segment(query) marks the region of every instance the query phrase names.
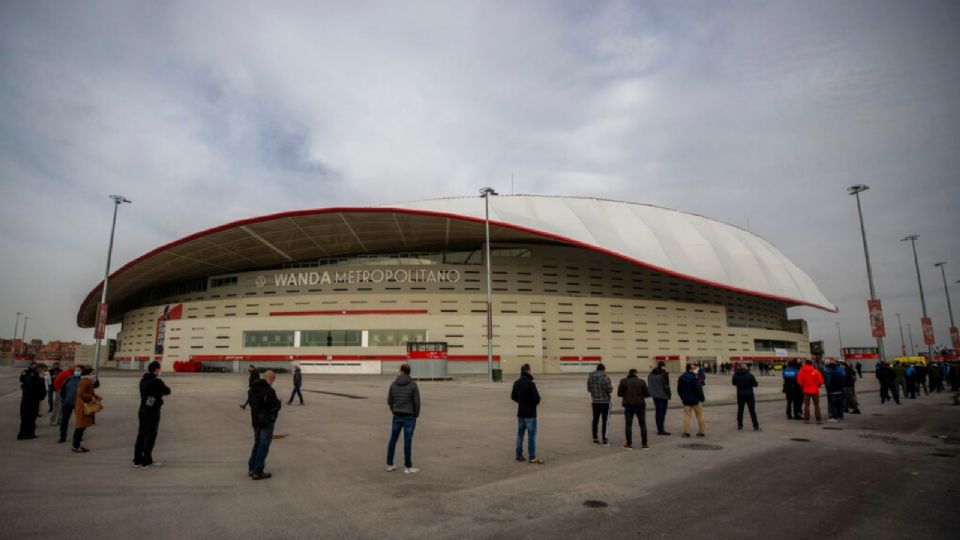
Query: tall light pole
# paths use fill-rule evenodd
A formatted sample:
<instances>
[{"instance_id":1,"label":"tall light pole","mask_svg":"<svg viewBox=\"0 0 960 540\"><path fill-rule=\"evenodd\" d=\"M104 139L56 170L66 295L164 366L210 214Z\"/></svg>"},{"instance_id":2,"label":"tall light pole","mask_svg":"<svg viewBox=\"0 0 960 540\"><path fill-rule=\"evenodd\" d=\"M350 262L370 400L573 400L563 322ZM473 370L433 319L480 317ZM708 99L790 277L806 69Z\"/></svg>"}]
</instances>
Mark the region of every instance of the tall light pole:
<instances>
[{"instance_id":1,"label":"tall light pole","mask_svg":"<svg viewBox=\"0 0 960 540\"><path fill-rule=\"evenodd\" d=\"M953 341L955 325L952 310L947 282L946 280L944 267L946 263L942 261L935 263L935 266L940 268L941 270L946 298L950 323L950 327L951 341ZM955 346L955 342L951 344Z\"/></svg>"},{"instance_id":2,"label":"tall light pole","mask_svg":"<svg viewBox=\"0 0 960 540\"><path fill-rule=\"evenodd\" d=\"M862 183L848 188L848 194L855 196L856 200L864 250L869 287L870 297L871 300L877 300L870 259L860 198L859 193L870 188ZM877 342L879 358L882 362L886 359L882 336L877 336Z\"/></svg>"},{"instance_id":3,"label":"tall light pole","mask_svg":"<svg viewBox=\"0 0 960 540\"><path fill-rule=\"evenodd\" d=\"M843 351L842 334L841 336L840 326L839 322L835 322L837 328L839 344L840 352L840 359L841 361L845 361Z\"/></svg>"},{"instance_id":4,"label":"tall light pole","mask_svg":"<svg viewBox=\"0 0 960 540\"><path fill-rule=\"evenodd\" d=\"M904 335L902 326L901 315L899 312L894 315L897 317L899 329L901 340L901 354L905 356L906 354Z\"/></svg>"},{"instance_id":5,"label":"tall light pole","mask_svg":"<svg viewBox=\"0 0 960 540\"><path fill-rule=\"evenodd\" d=\"M911 356L916 356L915 344L914 343L912 332L912 327L910 323L908 321L908 333L911 346Z\"/></svg>"},{"instance_id":6,"label":"tall light pole","mask_svg":"<svg viewBox=\"0 0 960 540\"><path fill-rule=\"evenodd\" d=\"M95 332L96 341L94 363L94 374L100 375L98 370L100 358L102 340L107 318L106 302L111 261L117 215L119 206L123 203L129 203L133 202L120 195L109 195L114 203L113 215L103 282Z\"/></svg>"},{"instance_id":7,"label":"tall light pole","mask_svg":"<svg viewBox=\"0 0 960 540\"><path fill-rule=\"evenodd\" d=\"M16 357L16 352L14 348L18 333L19 327L20 318L22 314L21 312L16 312L17 317L15 326L15 330L13 334L13 338L10 344L10 351L12 359Z\"/></svg>"},{"instance_id":8,"label":"tall light pole","mask_svg":"<svg viewBox=\"0 0 960 540\"><path fill-rule=\"evenodd\" d=\"M27 352L27 348L25 343L25 339L27 323L29 316L24 315L24 323L22 329L21 341L21 345L23 348L24 353Z\"/></svg>"},{"instance_id":9,"label":"tall light pole","mask_svg":"<svg viewBox=\"0 0 960 540\"><path fill-rule=\"evenodd\" d=\"M928 315L926 306L917 254L916 247L916 241L919 237L919 235L913 234L905 237L900 241L910 241L912 246L916 269L922 310L923 319L927 319ZM928 344L928 362L934 362L933 348L933 344ZM926 332L924 331L924 340L926 341L927 337ZM922 331L925 330L924 326L924 321L922 321Z\"/></svg>"},{"instance_id":10,"label":"tall light pole","mask_svg":"<svg viewBox=\"0 0 960 540\"><path fill-rule=\"evenodd\" d=\"M488 373L488 380L493 383L493 321L492 298L492 283L491 270L492 262L491 257L490 238L489 201L490 195L495 196L499 194L491 187L484 187L480 189L480 195L485 201L485 253L484 260L486 268L487 296L487 304L486 308L487 316L487 351Z\"/></svg>"}]
</instances>

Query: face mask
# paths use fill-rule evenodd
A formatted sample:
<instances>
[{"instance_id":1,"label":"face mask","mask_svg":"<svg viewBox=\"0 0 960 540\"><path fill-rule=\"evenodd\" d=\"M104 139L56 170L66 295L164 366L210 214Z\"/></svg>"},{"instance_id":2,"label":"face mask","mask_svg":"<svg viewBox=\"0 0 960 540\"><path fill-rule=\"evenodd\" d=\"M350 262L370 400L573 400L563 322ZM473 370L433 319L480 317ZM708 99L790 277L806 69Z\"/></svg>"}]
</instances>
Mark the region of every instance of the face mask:
<instances>
[{"instance_id":1,"label":"face mask","mask_svg":"<svg viewBox=\"0 0 960 540\"><path fill-rule=\"evenodd\" d=\"M74 372L74 376L80 376L81 372L80 370L75 370Z\"/></svg>"}]
</instances>

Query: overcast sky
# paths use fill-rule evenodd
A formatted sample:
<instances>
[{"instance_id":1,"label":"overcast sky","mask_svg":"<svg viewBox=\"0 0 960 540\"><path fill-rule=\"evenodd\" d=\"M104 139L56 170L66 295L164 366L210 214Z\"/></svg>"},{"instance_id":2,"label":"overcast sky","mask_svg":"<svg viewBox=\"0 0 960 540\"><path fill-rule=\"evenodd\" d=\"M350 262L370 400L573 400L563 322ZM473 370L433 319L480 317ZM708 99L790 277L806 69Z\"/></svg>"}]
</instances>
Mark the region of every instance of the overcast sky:
<instances>
[{"instance_id":1,"label":"overcast sky","mask_svg":"<svg viewBox=\"0 0 960 540\"><path fill-rule=\"evenodd\" d=\"M121 208L114 257L114 268L164 243L235 219L291 209L392 203L444 196L475 195L480 185L520 193L593 196L656 204L700 214L748 228L770 241L812 277L840 314L796 307L789 314L809 320L812 339L825 339L829 352L837 351L836 321L841 324L845 346L869 345L866 274L855 203L844 188L861 182L872 186L862 197L879 296L884 300L890 351L900 349L895 313L902 313L920 343L920 302L910 246L898 239L915 232L927 301L939 342L947 343L948 318L942 280L933 263L945 259L956 314L960 316L960 217L960 2L871 0L863 2L321 2L77 2L3 1L0 6L0 336L12 336L18 310L30 315L27 338L92 340L92 331L75 328L78 305L102 276L114 192L135 201Z\"/></svg>"}]
</instances>

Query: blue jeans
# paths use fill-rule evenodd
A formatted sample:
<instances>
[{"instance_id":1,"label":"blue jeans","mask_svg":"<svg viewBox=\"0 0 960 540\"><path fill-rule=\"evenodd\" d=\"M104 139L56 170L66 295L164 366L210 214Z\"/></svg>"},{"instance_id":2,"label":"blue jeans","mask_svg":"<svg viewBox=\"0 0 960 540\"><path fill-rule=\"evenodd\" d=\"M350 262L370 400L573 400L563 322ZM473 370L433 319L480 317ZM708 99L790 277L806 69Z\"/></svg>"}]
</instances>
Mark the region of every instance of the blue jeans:
<instances>
[{"instance_id":1,"label":"blue jeans","mask_svg":"<svg viewBox=\"0 0 960 540\"><path fill-rule=\"evenodd\" d=\"M412 468L412 440L417 418L412 416L393 415L390 440L388 444L387 455L387 465L391 467L394 463L395 449L402 429L404 438L404 464L405 468Z\"/></svg>"},{"instance_id":2,"label":"blue jeans","mask_svg":"<svg viewBox=\"0 0 960 540\"><path fill-rule=\"evenodd\" d=\"M653 400L655 407L655 420L657 432L660 433L665 432L665 418L667 411L668 403L668 399L662 399L654 398Z\"/></svg>"},{"instance_id":3,"label":"blue jeans","mask_svg":"<svg viewBox=\"0 0 960 540\"><path fill-rule=\"evenodd\" d=\"M830 393L828 396L828 403L830 408L830 412L833 417L842 421L844 412L844 398L842 393Z\"/></svg>"},{"instance_id":4,"label":"blue jeans","mask_svg":"<svg viewBox=\"0 0 960 540\"><path fill-rule=\"evenodd\" d=\"M737 395L737 422L738 428L742 428L743 424L744 406L748 408L752 423L755 429L759 428L755 405L755 396L741 396Z\"/></svg>"},{"instance_id":5,"label":"blue jeans","mask_svg":"<svg viewBox=\"0 0 960 540\"><path fill-rule=\"evenodd\" d=\"M524 433L527 432L528 442L528 451L530 460L536 459L536 446L537 418L522 418L518 417L517 427L516 448L516 456L518 459L523 457L523 441Z\"/></svg>"},{"instance_id":6,"label":"blue jeans","mask_svg":"<svg viewBox=\"0 0 960 540\"><path fill-rule=\"evenodd\" d=\"M275 422L270 422L263 426L254 428L254 442L248 464L248 471L254 473L261 474L264 470L266 460L272 440Z\"/></svg>"},{"instance_id":7,"label":"blue jeans","mask_svg":"<svg viewBox=\"0 0 960 540\"><path fill-rule=\"evenodd\" d=\"M74 404L64 404L61 411L60 428L60 440L66 440L67 432L69 424L70 419L73 415L74 408Z\"/></svg>"},{"instance_id":8,"label":"blue jeans","mask_svg":"<svg viewBox=\"0 0 960 540\"><path fill-rule=\"evenodd\" d=\"M294 397L298 395L301 406L304 402L303 397L301 392L301 388L299 386L295 386L292 391L289 399L287 403L292 404Z\"/></svg>"}]
</instances>

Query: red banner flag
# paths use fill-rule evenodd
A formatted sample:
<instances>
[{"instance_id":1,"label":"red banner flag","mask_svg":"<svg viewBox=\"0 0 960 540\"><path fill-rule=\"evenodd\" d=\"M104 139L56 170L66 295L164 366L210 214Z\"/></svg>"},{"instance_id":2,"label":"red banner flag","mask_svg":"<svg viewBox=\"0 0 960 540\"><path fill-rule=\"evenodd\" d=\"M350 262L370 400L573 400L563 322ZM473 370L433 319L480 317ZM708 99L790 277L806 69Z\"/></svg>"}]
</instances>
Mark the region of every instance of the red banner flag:
<instances>
[{"instance_id":1,"label":"red banner flag","mask_svg":"<svg viewBox=\"0 0 960 540\"><path fill-rule=\"evenodd\" d=\"M878 299L873 300L868 300L868 312L872 336L876 338L885 337L885 326L882 311L881 301Z\"/></svg>"},{"instance_id":2,"label":"red banner flag","mask_svg":"<svg viewBox=\"0 0 960 540\"><path fill-rule=\"evenodd\" d=\"M924 341L925 345L935 345L935 337L931 318L927 317L921 318L921 323Z\"/></svg>"},{"instance_id":3,"label":"red banner flag","mask_svg":"<svg viewBox=\"0 0 960 540\"><path fill-rule=\"evenodd\" d=\"M95 326L95 339L103 339L105 335L105 328L107 323L108 313L108 304L104 303L98 303L97 314Z\"/></svg>"},{"instance_id":4,"label":"red banner flag","mask_svg":"<svg viewBox=\"0 0 960 540\"><path fill-rule=\"evenodd\" d=\"M960 352L960 332L957 327L951 327L949 328L951 339L955 352Z\"/></svg>"}]
</instances>

